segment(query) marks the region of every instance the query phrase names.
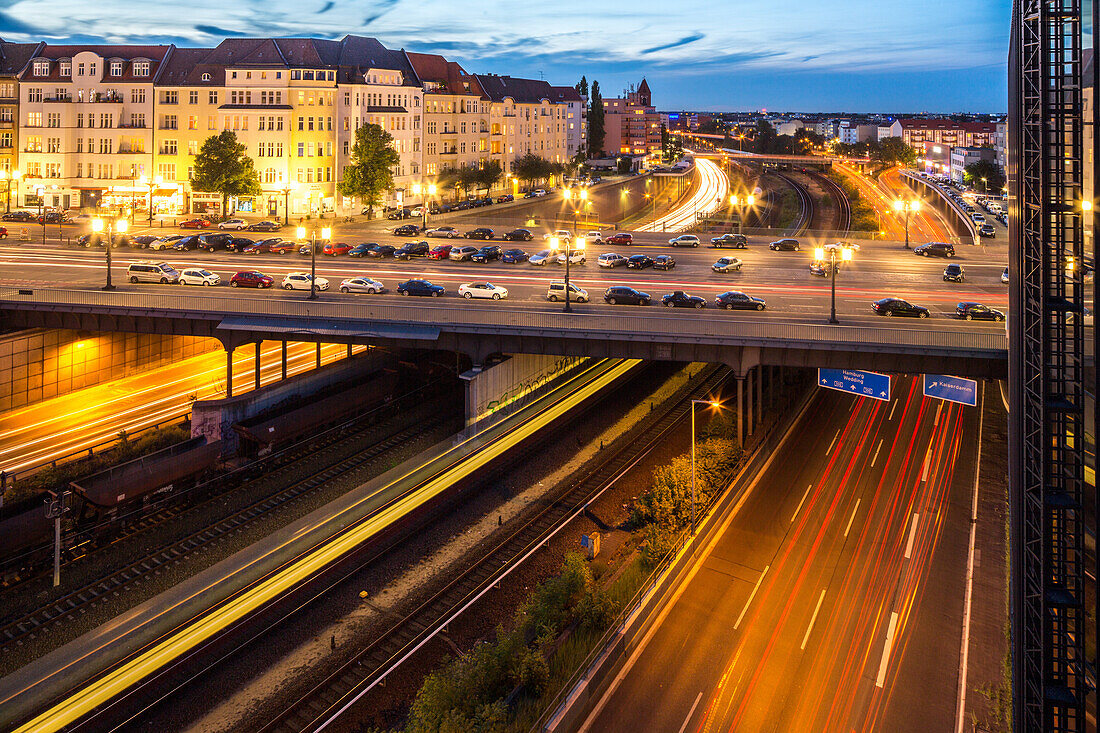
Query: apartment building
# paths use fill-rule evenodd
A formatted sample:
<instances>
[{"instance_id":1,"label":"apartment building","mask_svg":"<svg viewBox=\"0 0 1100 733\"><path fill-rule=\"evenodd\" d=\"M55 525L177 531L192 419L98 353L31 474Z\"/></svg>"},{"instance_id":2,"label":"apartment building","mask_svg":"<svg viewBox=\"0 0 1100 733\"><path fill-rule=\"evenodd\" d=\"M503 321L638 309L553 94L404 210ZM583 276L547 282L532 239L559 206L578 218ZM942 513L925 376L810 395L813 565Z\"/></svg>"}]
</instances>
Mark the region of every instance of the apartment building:
<instances>
[{"instance_id":1,"label":"apartment building","mask_svg":"<svg viewBox=\"0 0 1100 733\"><path fill-rule=\"evenodd\" d=\"M552 102L565 105L566 156L571 159L579 152L587 152L587 98L581 96L574 86L551 86Z\"/></svg>"},{"instance_id":2,"label":"apartment building","mask_svg":"<svg viewBox=\"0 0 1100 733\"><path fill-rule=\"evenodd\" d=\"M889 136L902 138L904 142L920 152L924 143L929 142L951 146L970 147L991 147L995 145L997 126L993 123L971 122L958 122L948 119L900 119L891 124Z\"/></svg>"},{"instance_id":3,"label":"apartment building","mask_svg":"<svg viewBox=\"0 0 1100 733\"><path fill-rule=\"evenodd\" d=\"M44 44L40 43L11 43L0 40L0 171L4 171L0 179L0 196L4 197L2 205L6 209L19 205L17 199L19 168L18 146L19 108L18 78L36 52Z\"/></svg>"},{"instance_id":4,"label":"apartment building","mask_svg":"<svg viewBox=\"0 0 1100 733\"><path fill-rule=\"evenodd\" d=\"M38 206L43 195L45 207L101 207L125 211L144 190L137 181L151 170L154 141L154 80L171 46L54 46L42 44L19 75L19 133L20 197L24 206Z\"/></svg>"},{"instance_id":5,"label":"apartment building","mask_svg":"<svg viewBox=\"0 0 1100 733\"><path fill-rule=\"evenodd\" d=\"M661 142L660 127L662 123L662 117L651 104L651 91L644 77L637 89L628 90L623 98L604 99L605 123L605 136L604 151L610 155L624 154L641 155L660 150Z\"/></svg>"},{"instance_id":6,"label":"apartment building","mask_svg":"<svg viewBox=\"0 0 1100 733\"><path fill-rule=\"evenodd\" d=\"M569 156L567 144L567 104L554 101L555 93L552 86L545 81L487 74L476 76L479 85L490 102L490 159L498 161L506 175L511 173L514 159L533 154L555 163L567 163Z\"/></svg>"}]
</instances>

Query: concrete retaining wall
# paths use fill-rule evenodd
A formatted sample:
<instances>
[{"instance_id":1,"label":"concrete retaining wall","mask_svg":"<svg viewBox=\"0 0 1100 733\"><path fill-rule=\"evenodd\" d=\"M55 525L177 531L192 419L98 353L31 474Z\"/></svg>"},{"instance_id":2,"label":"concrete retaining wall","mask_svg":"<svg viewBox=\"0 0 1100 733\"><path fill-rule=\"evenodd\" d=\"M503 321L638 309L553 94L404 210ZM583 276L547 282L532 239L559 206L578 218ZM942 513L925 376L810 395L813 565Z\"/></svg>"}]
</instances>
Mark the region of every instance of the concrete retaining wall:
<instances>
[{"instance_id":1,"label":"concrete retaining wall","mask_svg":"<svg viewBox=\"0 0 1100 733\"><path fill-rule=\"evenodd\" d=\"M485 369L475 369L460 375L466 383L466 427L484 426L486 421L508 414L529 401L544 387L585 361L584 357L565 357L541 355L515 354L504 361Z\"/></svg>"},{"instance_id":2,"label":"concrete retaining wall","mask_svg":"<svg viewBox=\"0 0 1100 733\"><path fill-rule=\"evenodd\" d=\"M163 366L220 348L218 340L195 337L113 332L87 332L66 330L30 329L0 336L0 411L18 408L87 387Z\"/></svg>"}]
</instances>

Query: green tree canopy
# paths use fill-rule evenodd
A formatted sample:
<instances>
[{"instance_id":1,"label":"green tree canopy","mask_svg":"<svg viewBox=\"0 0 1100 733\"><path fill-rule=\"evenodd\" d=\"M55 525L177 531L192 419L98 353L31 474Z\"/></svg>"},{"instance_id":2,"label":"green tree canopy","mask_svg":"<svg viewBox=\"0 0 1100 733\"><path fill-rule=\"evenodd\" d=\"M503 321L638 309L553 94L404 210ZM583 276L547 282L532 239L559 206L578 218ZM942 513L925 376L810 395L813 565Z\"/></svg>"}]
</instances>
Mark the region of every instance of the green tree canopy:
<instances>
[{"instance_id":1,"label":"green tree canopy","mask_svg":"<svg viewBox=\"0 0 1100 733\"><path fill-rule=\"evenodd\" d=\"M870 158L882 168L886 168L896 165L907 167L914 165L916 160L916 152L912 147L905 143L901 137L889 137L870 144Z\"/></svg>"},{"instance_id":2,"label":"green tree canopy","mask_svg":"<svg viewBox=\"0 0 1100 733\"><path fill-rule=\"evenodd\" d=\"M999 194L1005 186L1006 179L1002 169L996 162L985 160L980 160L964 167L964 182L983 193L994 192Z\"/></svg>"},{"instance_id":3,"label":"green tree canopy","mask_svg":"<svg viewBox=\"0 0 1100 733\"><path fill-rule=\"evenodd\" d=\"M220 194L222 199L222 217L226 215L227 200L229 196L254 196L262 193L258 175L251 158L246 155L246 146L238 141L236 135L227 129L218 135L208 137L203 143L195 158L191 182L192 190Z\"/></svg>"},{"instance_id":4,"label":"green tree canopy","mask_svg":"<svg viewBox=\"0 0 1100 733\"><path fill-rule=\"evenodd\" d=\"M356 131L355 140L352 150L350 164L344 168L342 180L338 183L337 190L343 196L359 200L368 207L368 218L372 218L374 207L381 204L383 194L394 186L393 169L399 162L399 156L393 145L393 137L378 124L366 124Z\"/></svg>"},{"instance_id":5,"label":"green tree canopy","mask_svg":"<svg viewBox=\"0 0 1100 733\"><path fill-rule=\"evenodd\" d=\"M499 161L494 160L490 160L483 165L477 172L476 180L478 189L489 191L497 185L503 175L503 169Z\"/></svg>"},{"instance_id":6,"label":"green tree canopy","mask_svg":"<svg viewBox=\"0 0 1100 733\"><path fill-rule=\"evenodd\" d=\"M583 97L587 98L589 93L589 88L586 76L582 75L581 79L575 86L576 91Z\"/></svg>"},{"instance_id":7,"label":"green tree canopy","mask_svg":"<svg viewBox=\"0 0 1100 733\"><path fill-rule=\"evenodd\" d=\"M606 138L605 121L605 114L602 97L598 81L593 81L591 88L590 107L588 117L588 150L590 159L602 155Z\"/></svg>"},{"instance_id":8,"label":"green tree canopy","mask_svg":"<svg viewBox=\"0 0 1100 733\"><path fill-rule=\"evenodd\" d=\"M514 160L512 170L515 177L520 180L529 183L546 179L555 174L554 166L551 162L533 153L528 153Z\"/></svg>"}]
</instances>

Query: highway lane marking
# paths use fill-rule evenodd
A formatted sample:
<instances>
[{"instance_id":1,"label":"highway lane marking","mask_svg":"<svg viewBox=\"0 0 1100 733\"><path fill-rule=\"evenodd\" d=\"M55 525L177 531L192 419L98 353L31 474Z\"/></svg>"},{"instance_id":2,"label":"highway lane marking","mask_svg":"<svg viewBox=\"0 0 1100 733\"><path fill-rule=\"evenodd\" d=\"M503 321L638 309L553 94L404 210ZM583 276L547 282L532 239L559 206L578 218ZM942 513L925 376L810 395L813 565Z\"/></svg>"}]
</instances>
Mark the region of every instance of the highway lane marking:
<instances>
[{"instance_id":1,"label":"highway lane marking","mask_svg":"<svg viewBox=\"0 0 1100 733\"><path fill-rule=\"evenodd\" d=\"M900 398L895 398L895 400L888 417L888 421L892 421L895 411L899 402L900 402Z\"/></svg>"},{"instance_id":2,"label":"highway lane marking","mask_svg":"<svg viewBox=\"0 0 1100 733\"><path fill-rule=\"evenodd\" d=\"M891 613L891 617L886 637L879 669L876 682L877 687L882 688L884 684L885 678L898 618L898 613L895 611Z\"/></svg>"},{"instance_id":3,"label":"highway lane marking","mask_svg":"<svg viewBox=\"0 0 1100 733\"><path fill-rule=\"evenodd\" d=\"M959 677L957 692L957 703L955 732L963 733L965 715L968 669L968 658L973 586L975 566L975 553L982 438L984 419L984 385L978 405L979 418L976 462L970 520L963 623L961 645Z\"/></svg>"},{"instance_id":4,"label":"highway lane marking","mask_svg":"<svg viewBox=\"0 0 1100 733\"><path fill-rule=\"evenodd\" d=\"M770 565L766 565L760 575L757 581L733 627L736 631L745 616L750 605L759 589L764 578L770 567Z\"/></svg>"},{"instance_id":5,"label":"highway lane marking","mask_svg":"<svg viewBox=\"0 0 1100 733\"><path fill-rule=\"evenodd\" d=\"M942 401L937 408L936 414L935 416L933 426L935 430L938 426L943 406Z\"/></svg>"},{"instance_id":6,"label":"highway lane marking","mask_svg":"<svg viewBox=\"0 0 1100 733\"><path fill-rule=\"evenodd\" d=\"M875 451L873 457L871 464L871 467L874 467L877 460L878 455L883 443L884 439L880 439Z\"/></svg>"},{"instance_id":7,"label":"highway lane marking","mask_svg":"<svg viewBox=\"0 0 1100 733\"><path fill-rule=\"evenodd\" d=\"M793 523L804 503L812 487L811 483L807 488L792 517L790 521Z\"/></svg>"},{"instance_id":8,"label":"highway lane marking","mask_svg":"<svg viewBox=\"0 0 1100 733\"><path fill-rule=\"evenodd\" d=\"M819 612L827 589L822 589L819 598L812 616L801 643L800 649L804 650L805 648Z\"/></svg>"},{"instance_id":9,"label":"highway lane marking","mask_svg":"<svg viewBox=\"0 0 1100 733\"><path fill-rule=\"evenodd\" d=\"M921 482L927 482L928 475L930 466L930 462L933 450L933 446L930 444L925 456L922 472Z\"/></svg>"},{"instance_id":10,"label":"highway lane marking","mask_svg":"<svg viewBox=\"0 0 1100 733\"><path fill-rule=\"evenodd\" d=\"M844 537L848 536L850 529L853 523L861 501L861 498L858 498L854 507L849 521L844 532Z\"/></svg>"},{"instance_id":11,"label":"highway lane marking","mask_svg":"<svg viewBox=\"0 0 1100 733\"><path fill-rule=\"evenodd\" d=\"M697 696L686 717L682 725L679 730L679 733L684 733L696 708L701 700L703 693L700 691Z\"/></svg>"},{"instance_id":12,"label":"highway lane marking","mask_svg":"<svg viewBox=\"0 0 1100 733\"><path fill-rule=\"evenodd\" d=\"M826 452L826 456L830 454L839 436L839 431L838 429L828 448Z\"/></svg>"},{"instance_id":13,"label":"highway lane marking","mask_svg":"<svg viewBox=\"0 0 1100 733\"><path fill-rule=\"evenodd\" d=\"M904 557L906 559L910 559L915 539L915 535L918 523L919 513L914 513L912 517L911 528L910 530Z\"/></svg>"}]
</instances>

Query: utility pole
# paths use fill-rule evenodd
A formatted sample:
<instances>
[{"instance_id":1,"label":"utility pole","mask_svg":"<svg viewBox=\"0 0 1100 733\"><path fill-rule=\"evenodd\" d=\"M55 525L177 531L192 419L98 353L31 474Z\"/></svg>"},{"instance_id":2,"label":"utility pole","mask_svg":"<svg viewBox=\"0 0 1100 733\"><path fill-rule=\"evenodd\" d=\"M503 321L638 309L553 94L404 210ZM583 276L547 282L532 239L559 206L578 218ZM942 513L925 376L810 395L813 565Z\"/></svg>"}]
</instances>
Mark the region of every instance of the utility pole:
<instances>
[{"instance_id":1,"label":"utility pole","mask_svg":"<svg viewBox=\"0 0 1100 733\"><path fill-rule=\"evenodd\" d=\"M53 586L58 587L60 583L61 524L63 517L72 509L68 504L68 498L71 493L68 489L63 489L59 494L51 490L49 494L49 498L45 500L46 506L46 519L54 519L54 565Z\"/></svg>"}]
</instances>

